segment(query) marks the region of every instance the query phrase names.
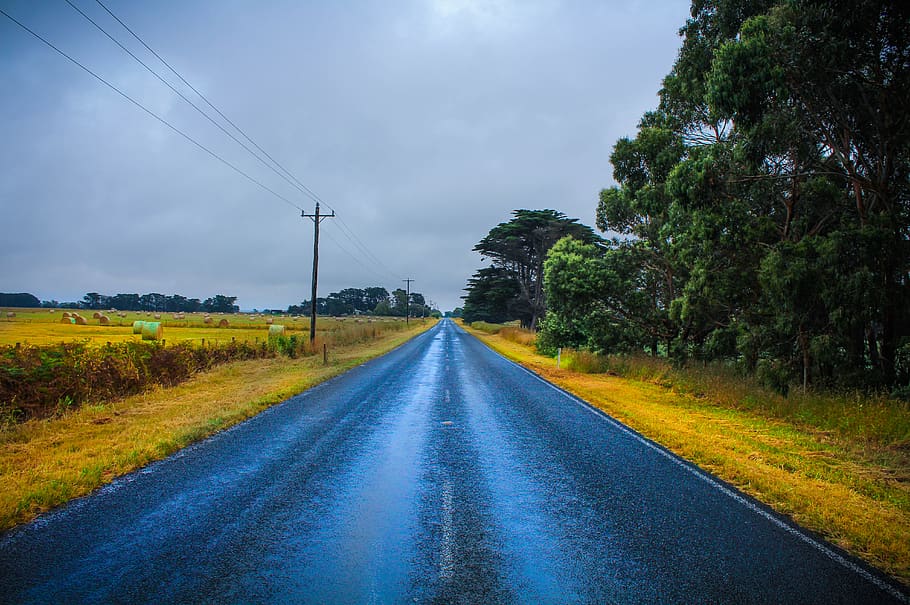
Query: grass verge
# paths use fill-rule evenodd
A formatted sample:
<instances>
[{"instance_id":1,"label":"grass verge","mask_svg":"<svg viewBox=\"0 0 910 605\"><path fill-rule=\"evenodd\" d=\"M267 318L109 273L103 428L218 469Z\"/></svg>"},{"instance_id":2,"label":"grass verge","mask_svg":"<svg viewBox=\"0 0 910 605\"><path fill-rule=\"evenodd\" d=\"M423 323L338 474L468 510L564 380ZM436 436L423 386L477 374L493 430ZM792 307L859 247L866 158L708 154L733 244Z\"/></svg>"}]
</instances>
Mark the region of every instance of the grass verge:
<instances>
[{"instance_id":1,"label":"grass verge","mask_svg":"<svg viewBox=\"0 0 910 605\"><path fill-rule=\"evenodd\" d=\"M391 333L369 343L339 347L330 350L330 364L323 365L321 356L292 359L280 358L234 362L198 375L176 387L162 388L102 405L87 405L60 417L23 422L0 433L0 530L9 529L69 500L89 493L115 478L169 455L191 443L253 416L268 407L387 352L434 325L435 321L425 321L406 331Z\"/></svg>"},{"instance_id":2,"label":"grass verge","mask_svg":"<svg viewBox=\"0 0 910 605\"><path fill-rule=\"evenodd\" d=\"M902 446L883 445L872 440L847 436L836 431L814 428L761 414L756 408L722 404L707 393L694 394L676 391L670 383L659 384L603 374L587 374L555 367L555 359L538 354L532 345L516 342L505 335L464 327L494 350L588 402L637 431L734 486L904 583L910 586L910 469Z\"/></svg>"}]
</instances>

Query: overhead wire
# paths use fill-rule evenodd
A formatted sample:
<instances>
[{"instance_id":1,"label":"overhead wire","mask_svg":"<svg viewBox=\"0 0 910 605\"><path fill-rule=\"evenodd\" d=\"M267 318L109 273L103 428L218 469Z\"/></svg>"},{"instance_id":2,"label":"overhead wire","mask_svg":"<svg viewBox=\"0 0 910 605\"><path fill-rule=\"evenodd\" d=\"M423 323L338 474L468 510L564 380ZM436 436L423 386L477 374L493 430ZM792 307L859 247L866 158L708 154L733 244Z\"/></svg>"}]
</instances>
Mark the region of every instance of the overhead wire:
<instances>
[{"instance_id":1,"label":"overhead wire","mask_svg":"<svg viewBox=\"0 0 910 605\"><path fill-rule=\"evenodd\" d=\"M118 88L27 26L0 8L1 14L34 37L112 90L143 111L200 149L272 195L299 210L304 211L300 206L272 189L201 143Z\"/></svg>"},{"instance_id":2,"label":"overhead wire","mask_svg":"<svg viewBox=\"0 0 910 605\"><path fill-rule=\"evenodd\" d=\"M200 91L194 86L140 36L112 11L100 0L95 0L98 5L118 23L182 82L190 89L245 139L274 164L284 175L279 175L286 180L290 179L297 188L315 202L320 203L338 215L339 228L342 234L365 256L367 260L391 275L398 279L398 275L382 262L357 235L333 207L312 190L263 148ZM261 162L265 163L262 158L231 136L236 141ZM214 123L211 117L190 102L190 104ZM172 90L177 91L159 76ZM117 44L126 50L118 41ZM183 99L186 98L178 92ZM136 57L130 52L130 56ZM70 0L65 0L71 4ZM140 61L148 69L146 65Z\"/></svg>"},{"instance_id":3,"label":"overhead wire","mask_svg":"<svg viewBox=\"0 0 910 605\"><path fill-rule=\"evenodd\" d=\"M99 0L95 0L102 8L223 119L276 166L271 165L193 102L71 1L65 0L73 9L200 114L269 169L309 198L337 213L339 232L353 245L355 250L367 261L394 279L398 279L398 275L376 256L337 212L334 208L303 183L259 145L153 49L137 34ZM264 190L300 211L305 212L301 206L282 195L210 149L164 118L157 114L24 24L0 8L0 13L28 33L174 132ZM371 274L376 274L335 239L331 238L338 247Z\"/></svg>"},{"instance_id":4,"label":"overhead wire","mask_svg":"<svg viewBox=\"0 0 910 605\"><path fill-rule=\"evenodd\" d=\"M148 71L152 75L166 86L222 132L258 160L267 168L284 180L293 187L315 200L312 195L307 194L304 190L285 175L280 172L249 147L197 105L136 55L98 23L83 11L70 0L63 0L71 7L120 48Z\"/></svg>"}]
</instances>

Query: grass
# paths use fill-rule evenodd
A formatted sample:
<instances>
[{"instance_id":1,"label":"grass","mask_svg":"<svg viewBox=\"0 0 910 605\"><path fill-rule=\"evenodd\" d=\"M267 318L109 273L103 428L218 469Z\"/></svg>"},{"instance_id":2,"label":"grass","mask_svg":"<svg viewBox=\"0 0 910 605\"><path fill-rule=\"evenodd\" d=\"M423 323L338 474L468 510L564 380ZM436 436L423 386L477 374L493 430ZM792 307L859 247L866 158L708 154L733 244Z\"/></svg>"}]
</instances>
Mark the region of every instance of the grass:
<instances>
[{"instance_id":1,"label":"grass","mask_svg":"<svg viewBox=\"0 0 910 605\"><path fill-rule=\"evenodd\" d=\"M170 343L187 342L216 344L233 341L261 342L267 339L269 326L266 322L266 317L271 318L275 324L285 325L287 335L309 333L309 318L289 316L266 316L241 313L235 314L211 314L213 324L204 324L204 313L187 313L184 320L174 319L174 313L160 313L160 319L154 318L155 313L137 312L126 312L126 317L119 317L113 313L105 311L112 324L105 326L92 317L93 311L85 310L77 311L88 320L86 325L61 324L63 310L37 309L0 309L0 345L30 344L35 345L55 344L62 341L85 340L98 345L114 342L141 340L141 336L132 334L133 321L160 321L164 328L164 340ZM401 320L401 318L344 318L318 317L317 324L317 333L341 330L352 324L367 324ZM225 328L217 328L220 319L227 319L230 325ZM9 310L15 312L16 316L10 320L5 316Z\"/></svg>"},{"instance_id":2,"label":"grass","mask_svg":"<svg viewBox=\"0 0 910 605\"><path fill-rule=\"evenodd\" d=\"M626 367L612 366L595 357L564 350L562 369L556 369L555 359L538 354L530 343L521 343L487 331L469 330L490 347L586 401L677 454L726 481L899 580L910 586L910 448L907 441L908 409L899 402L871 399L858 402L817 394L802 394L786 404L737 378L705 370L681 371L657 363L625 361Z\"/></svg>"},{"instance_id":3,"label":"grass","mask_svg":"<svg viewBox=\"0 0 910 605\"><path fill-rule=\"evenodd\" d=\"M0 434L0 529L9 529L69 500L89 493L116 477L167 456L191 443L244 420L272 405L388 351L434 325L436 321L415 321L409 330L387 334L370 343L337 347L330 352L330 364L323 365L321 356L292 359L284 358L235 362L217 367L173 388L159 388L146 393L112 402L86 405L53 418L30 421L10 426Z\"/></svg>"}]
</instances>

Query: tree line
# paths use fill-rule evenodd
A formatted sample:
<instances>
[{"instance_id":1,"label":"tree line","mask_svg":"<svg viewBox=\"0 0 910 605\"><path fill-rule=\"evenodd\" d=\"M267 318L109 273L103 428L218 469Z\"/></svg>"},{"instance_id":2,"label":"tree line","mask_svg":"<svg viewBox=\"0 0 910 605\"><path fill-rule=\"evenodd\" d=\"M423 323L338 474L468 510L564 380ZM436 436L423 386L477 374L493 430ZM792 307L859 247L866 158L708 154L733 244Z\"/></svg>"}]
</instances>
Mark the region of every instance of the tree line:
<instances>
[{"instance_id":1,"label":"tree line","mask_svg":"<svg viewBox=\"0 0 910 605\"><path fill-rule=\"evenodd\" d=\"M360 314L404 317L408 312L411 317L420 317L439 316L439 311L433 308L421 293L412 292L409 297L406 289L397 288L390 294L384 287L370 287L364 288L347 288L316 299L316 310L319 315L336 316ZM299 305L289 305L287 312L293 314L310 314L311 304L308 299Z\"/></svg>"},{"instance_id":2,"label":"tree line","mask_svg":"<svg viewBox=\"0 0 910 605\"><path fill-rule=\"evenodd\" d=\"M43 301L41 306L55 308L79 308L93 310L114 309L127 311L188 312L211 312L232 313L239 312L239 307L235 303L238 297L219 294L204 300L177 295L166 295L158 293L149 293L140 295L135 293L122 293L114 295L106 295L95 292L88 292L81 301L70 303L61 303L57 301Z\"/></svg>"},{"instance_id":3,"label":"tree line","mask_svg":"<svg viewBox=\"0 0 910 605\"><path fill-rule=\"evenodd\" d=\"M643 115L635 136L618 140L610 157L617 185L600 192L595 225L612 239L600 243L587 236L562 239L546 253L540 282L547 311L540 325L539 346L550 350L563 345L603 352L645 351L683 363L690 360L731 362L785 392L790 384L893 389L910 395L910 3L864 0L848 3L802 0L696 0L682 32L683 46L660 91L658 108ZM465 304L466 319L477 287L490 289L477 303L515 299L524 268L496 262L470 281ZM526 321L528 310L497 304L501 317Z\"/></svg>"}]
</instances>

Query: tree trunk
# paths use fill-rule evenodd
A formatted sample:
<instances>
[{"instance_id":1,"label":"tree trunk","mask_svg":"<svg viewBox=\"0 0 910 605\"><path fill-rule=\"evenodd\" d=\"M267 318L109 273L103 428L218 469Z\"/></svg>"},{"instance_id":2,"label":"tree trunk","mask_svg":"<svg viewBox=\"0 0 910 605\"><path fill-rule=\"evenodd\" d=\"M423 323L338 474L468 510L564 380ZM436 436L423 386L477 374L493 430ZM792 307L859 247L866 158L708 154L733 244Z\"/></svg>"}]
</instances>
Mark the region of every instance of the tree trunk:
<instances>
[{"instance_id":1,"label":"tree trunk","mask_svg":"<svg viewBox=\"0 0 910 605\"><path fill-rule=\"evenodd\" d=\"M810 360L808 342L808 335L801 325L799 332L798 340L802 355L803 370L802 385L802 389L804 393L807 391Z\"/></svg>"}]
</instances>

